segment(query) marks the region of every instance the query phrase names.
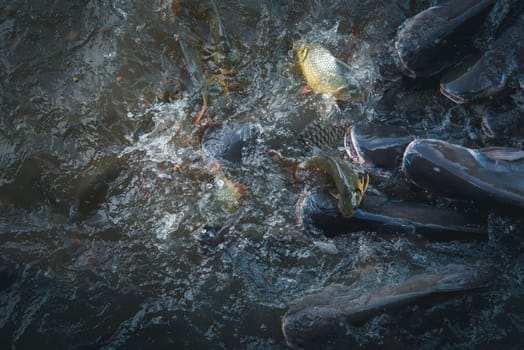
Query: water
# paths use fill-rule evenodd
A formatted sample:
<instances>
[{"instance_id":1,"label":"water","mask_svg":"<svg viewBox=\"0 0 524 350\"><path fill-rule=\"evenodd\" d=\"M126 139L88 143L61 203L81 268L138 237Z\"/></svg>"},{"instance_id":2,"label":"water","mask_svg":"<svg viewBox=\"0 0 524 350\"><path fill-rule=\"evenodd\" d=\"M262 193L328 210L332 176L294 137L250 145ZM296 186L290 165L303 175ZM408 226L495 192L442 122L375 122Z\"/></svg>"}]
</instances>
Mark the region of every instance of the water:
<instances>
[{"instance_id":1,"label":"water","mask_svg":"<svg viewBox=\"0 0 524 350\"><path fill-rule=\"evenodd\" d=\"M208 117L216 122L256 120L261 132L249 157L242 164L221 166L224 177L245 187L246 193L237 200L224 199L216 180L217 164L200 147L203 128L191 124L202 107L202 86L190 75L178 40L190 40L198 55L209 55L212 37L198 11L174 14L169 1L49 1L45 3L21 1L2 4L0 29L0 342L12 348L119 348L286 349L279 322L290 302L309 292L335 283L354 286L356 293L401 281L417 272L434 271L449 263L495 263L501 272L490 291L464 296L428 309L412 308L395 316L381 316L354 332L362 347L477 348L521 344L524 334L521 315L524 307L520 229L518 221L490 214L490 242L429 244L411 236L366 232L315 241L297 227L294 207L303 185L291 182L285 170L264 153L269 147L292 151L294 138L310 121L339 113L333 102L317 96L299 96L304 83L289 54L294 41L306 38L322 40L340 57L350 58L375 84L371 101L378 101L397 73L381 69L391 64L389 48L397 27L410 12L405 1L335 1L329 6L317 1L217 1L224 26L241 57L228 85L210 84ZM466 145L483 145L474 120L461 118L464 113L430 87L422 93L402 93L403 106L393 108L389 119L406 119L432 130L442 130L447 138L460 137ZM347 111L351 117L381 121L381 105L370 104ZM203 229L220 231L216 240L201 241ZM217 72L210 58L204 62L206 76ZM175 95L166 103L166 91Z\"/></svg>"}]
</instances>

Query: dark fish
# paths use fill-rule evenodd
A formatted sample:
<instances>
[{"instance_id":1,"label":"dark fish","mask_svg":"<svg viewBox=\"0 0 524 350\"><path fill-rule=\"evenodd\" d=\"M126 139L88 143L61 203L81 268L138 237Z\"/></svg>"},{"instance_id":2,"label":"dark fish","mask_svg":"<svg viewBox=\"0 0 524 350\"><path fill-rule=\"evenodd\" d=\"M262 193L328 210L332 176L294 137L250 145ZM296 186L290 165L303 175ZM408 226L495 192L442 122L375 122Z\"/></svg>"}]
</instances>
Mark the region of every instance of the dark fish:
<instances>
[{"instance_id":1,"label":"dark fish","mask_svg":"<svg viewBox=\"0 0 524 350\"><path fill-rule=\"evenodd\" d=\"M209 29L214 47L213 57L216 64L222 72L226 74L232 71L240 59L240 55L238 51L232 43L224 26L222 20L216 1L210 1L210 7L208 13L209 21Z\"/></svg>"},{"instance_id":2,"label":"dark fish","mask_svg":"<svg viewBox=\"0 0 524 350\"><path fill-rule=\"evenodd\" d=\"M491 106L484 109L480 114L482 119L481 126L484 133L490 138L513 138L524 139L524 113L513 106L509 106L512 108L507 108L507 106Z\"/></svg>"},{"instance_id":3,"label":"dark fish","mask_svg":"<svg viewBox=\"0 0 524 350\"><path fill-rule=\"evenodd\" d=\"M391 168L396 167L400 164L405 147L414 139L414 135L409 131L401 127L388 126L372 124L365 124L363 125L357 125L349 129L345 136L344 143L346 151L353 160L367 165L385 168Z\"/></svg>"},{"instance_id":4,"label":"dark fish","mask_svg":"<svg viewBox=\"0 0 524 350\"><path fill-rule=\"evenodd\" d=\"M225 240L226 233L228 232L228 227L219 227L208 224L200 230L196 236L196 240L198 241L201 248L205 250L208 250L215 247L221 243Z\"/></svg>"},{"instance_id":5,"label":"dark fish","mask_svg":"<svg viewBox=\"0 0 524 350\"><path fill-rule=\"evenodd\" d=\"M47 200L51 196L46 189L51 187L43 181L43 175L48 168L55 165L53 159L46 159L36 155L25 158L18 166L16 176L13 181L8 182L4 185L0 187L0 209L5 205L12 204L17 207L27 209L31 208Z\"/></svg>"},{"instance_id":6,"label":"dark fish","mask_svg":"<svg viewBox=\"0 0 524 350\"><path fill-rule=\"evenodd\" d=\"M488 50L480 58L471 65L467 64L457 69L450 72L443 77L440 84L440 92L454 102L460 104L487 97L499 93L505 89L510 74L512 70L512 65L511 58L504 52L493 50Z\"/></svg>"},{"instance_id":7,"label":"dark fish","mask_svg":"<svg viewBox=\"0 0 524 350\"><path fill-rule=\"evenodd\" d=\"M69 215L72 220L83 220L100 207L100 205L106 201L108 192L112 183L118 178L124 166L125 161L122 159L113 159L113 161L109 161L102 164L102 168L98 174L87 181L79 188L74 204L70 208Z\"/></svg>"},{"instance_id":8,"label":"dark fish","mask_svg":"<svg viewBox=\"0 0 524 350\"><path fill-rule=\"evenodd\" d=\"M438 73L459 61L463 57L462 46L470 44L472 35L478 27L475 22L479 22L480 17L496 0L457 0L441 5L432 7L406 20L400 28L397 35L395 46L399 61L398 66L402 73L411 78L431 76Z\"/></svg>"},{"instance_id":9,"label":"dark fish","mask_svg":"<svg viewBox=\"0 0 524 350\"><path fill-rule=\"evenodd\" d=\"M461 265L452 265L447 267L440 272L415 275L399 284L391 287L385 287L373 293L354 296L351 288L329 287L319 292L305 296L292 305L282 319L282 330L287 344L293 348L318 349L324 347L326 343L343 343L347 349L352 344L351 327L357 327L376 316L422 302L432 302L436 296L454 297L461 292L489 287L490 280L495 276L492 268L477 268Z\"/></svg>"},{"instance_id":10,"label":"dark fish","mask_svg":"<svg viewBox=\"0 0 524 350\"><path fill-rule=\"evenodd\" d=\"M330 194L328 187L315 187L301 198L297 204L297 215L299 222L306 232L313 235L322 235L331 236L364 230L377 230L383 232L411 232L422 236L430 241L477 240L486 240L488 236L485 224L478 215L467 215L448 209L438 208L425 204L396 200L389 200L385 197L370 193L365 196L360 206L351 218L345 218L338 209L336 200Z\"/></svg>"},{"instance_id":11,"label":"dark fish","mask_svg":"<svg viewBox=\"0 0 524 350\"><path fill-rule=\"evenodd\" d=\"M257 124L245 122L240 124L232 123L219 125L207 130L203 137L202 144L204 151L220 162L232 164L242 164L252 151L255 146L257 138L260 134L260 130Z\"/></svg>"},{"instance_id":12,"label":"dark fish","mask_svg":"<svg viewBox=\"0 0 524 350\"><path fill-rule=\"evenodd\" d=\"M512 148L499 148L471 149L443 141L430 139L420 139L412 142L406 149L402 164L403 169L407 177L414 183L420 187L435 193L451 197L476 200L490 207L496 205L524 207L524 151Z\"/></svg>"},{"instance_id":13,"label":"dark fish","mask_svg":"<svg viewBox=\"0 0 524 350\"><path fill-rule=\"evenodd\" d=\"M440 91L448 98L457 103L464 103L494 95L504 90L519 68L519 61L524 57L524 14L514 24L502 33L498 39L491 45L490 49L484 52L480 58L472 63L468 63L446 74L442 79L440 85Z\"/></svg>"}]
</instances>

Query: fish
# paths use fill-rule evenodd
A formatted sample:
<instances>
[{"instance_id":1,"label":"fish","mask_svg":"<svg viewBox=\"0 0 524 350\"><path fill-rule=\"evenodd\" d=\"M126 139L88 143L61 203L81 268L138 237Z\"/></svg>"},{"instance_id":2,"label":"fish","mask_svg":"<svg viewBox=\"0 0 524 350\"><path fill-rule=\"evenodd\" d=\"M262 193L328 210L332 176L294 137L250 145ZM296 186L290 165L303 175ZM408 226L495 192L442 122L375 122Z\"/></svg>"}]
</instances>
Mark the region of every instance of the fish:
<instances>
[{"instance_id":1,"label":"fish","mask_svg":"<svg viewBox=\"0 0 524 350\"><path fill-rule=\"evenodd\" d=\"M335 185L337 192L335 196L338 200L338 207L343 216L348 218L352 216L360 204L368 186L369 182L369 175L360 176L348 163L334 157L317 155L307 159L299 164L299 168L313 168L321 170L330 175Z\"/></svg>"},{"instance_id":2,"label":"fish","mask_svg":"<svg viewBox=\"0 0 524 350\"><path fill-rule=\"evenodd\" d=\"M342 147L345 133L350 124L350 121L341 121L337 122L333 121L327 121L323 119L319 119L312 122L305 127L296 137L296 145L305 151L320 150L325 151L334 150Z\"/></svg>"},{"instance_id":3,"label":"fish","mask_svg":"<svg viewBox=\"0 0 524 350\"><path fill-rule=\"evenodd\" d=\"M127 161L126 157L118 158L109 157L108 159L104 159L97 165L98 169L97 174L83 179L79 179L77 183L79 186L73 202L69 209L69 216L72 221L81 221L87 218L99 209L103 203L107 201L108 194L111 187L125 167Z\"/></svg>"},{"instance_id":4,"label":"fish","mask_svg":"<svg viewBox=\"0 0 524 350\"><path fill-rule=\"evenodd\" d=\"M194 118L193 124L197 126L209 107L208 98L209 100L209 83L210 79L205 72L205 64L197 51L190 43L185 40L180 39L178 42L182 53L186 69L188 72L195 86L199 91L202 97L202 107L198 114Z\"/></svg>"},{"instance_id":5,"label":"fish","mask_svg":"<svg viewBox=\"0 0 524 350\"><path fill-rule=\"evenodd\" d=\"M395 43L395 48L398 61L398 68L404 75L410 78L426 77L434 75L455 64L462 59L465 54L461 51L471 44L471 37L481 21L477 21L488 8L494 4L496 0L458 0L448 2L442 5L434 6L427 9L406 20L399 28Z\"/></svg>"},{"instance_id":6,"label":"fish","mask_svg":"<svg viewBox=\"0 0 524 350\"><path fill-rule=\"evenodd\" d=\"M208 28L208 33L201 32L200 27L196 28L189 25L192 21L186 22L180 19L175 21L177 37L185 67L195 87L200 93L202 97L202 107L193 120L193 125L198 125L207 112L211 102L219 97L222 93L227 93L233 90L240 90L249 84L248 80L242 77L231 77L240 68L241 54L230 38L223 24L217 3L213 0L208 3L191 1L187 2L176 2L176 13L187 7L189 16L206 21ZM209 39L209 43L202 41L201 37ZM214 65L215 70L210 72L209 68ZM206 58L206 48L210 51ZM215 90L219 90L218 94Z\"/></svg>"},{"instance_id":7,"label":"fish","mask_svg":"<svg viewBox=\"0 0 524 350\"><path fill-rule=\"evenodd\" d=\"M491 106L482 109L479 113L482 119L481 126L482 130L487 137L500 139L509 138L524 139L524 112L521 111L513 106L504 106Z\"/></svg>"},{"instance_id":8,"label":"fish","mask_svg":"<svg viewBox=\"0 0 524 350\"><path fill-rule=\"evenodd\" d=\"M440 84L440 90L442 94L454 102L460 104L466 103L498 94L506 90L511 90L513 84L513 80L517 80L519 66L524 58L524 14L522 14L514 24L508 28L490 45L490 49L485 51L479 58L470 62L469 61L446 73L442 78Z\"/></svg>"},{"instance_id":9,"label":"fish","mask_svg":"<svg viewBox=\"0 0 524 350\"><path fill-rule=\"evenodd\" d=\"M347 64L334 56L327 48L315 43L302 43L298 45L297 55L302 73L307 82L307 86L314 92L329 97L333 97L340 101L348 102L353 101L357 102L363 100L362 91L357 80L351 77L352 71L351 67Z\"/></svg>"},{"instance_id":10,"label":"fish","mask_svg":"<svg viewBox=\"0 0 524 350\"><path fill-rule=\"evenodd\" d=\"M249 122L243 122L235 123L231 122L213 126L207 129L202 138L202 148L206 153L222 164L233 165L240 165L246 163L249 157L256 145L259 136L261 132L261 128L258 124Z\"/></svg>"},{"instance_id":11,"label":"fish","mask_svg":"<svg viewBox=\"0 0 524 350\"><path fill-rule=\"evenodd\" d=\"M244 195L246 191L246 187L235 181L229 179L224 172L219 168L214 174L214 180L215 196L218 202L222 204L224 208L230 210L235 209L239 206L239 202L240 198Z\"/></svg>"},{"instance_id":12,"label":"fish","mask_svg":"<svg viewBox=\"0 0 524 350\"><path fill-rule=\"evenodd\" d=\"M220 70L222 74L230 74L234 69L236 64L238 64L240 60L240 54L232 42L223 24L216 1L210 1L209 18L209 29L214 47L213 57L216 65Z\"/></svg>"},{"instance_id":13,"label":"fish","mask_svg":"<svg viewBox=\"0 0 524 350\"><path fill-rule=\"evenodd\" d=\"M374 292L358 294L353 292L354 287L338 286L330 286L318 292L307 295L294 302L282 318L282 329L287 345L293 348L316 349L324 347L328 344L344 345L336 348L350 348L357 347L356 341L351 333L351 327L358 327L376 316L422 302L434 302L436 296L456 297L461 292L487 289L495 275L495 269L490 266L473 267L466 265L449 265L443 267L440 271L417 274L393 286L386 286Z\"/></svg>"},{"instance_id":14,"label":"fish","mask_svg":"<svg viewBox=\"0 0 524 350\"><path fill-rule=\"evenodd\" d=\"M296 211L299 224L307 234L314 236L324 236L331 237L342 234L346 234L363 230L367 231L388 232L395 234L400 232L414 234L432 242L467 241L473 240L484 241L488 239L487 226L482 217L474 213L462 213L453 209L439 208L423 203L388 198L380 193L367 193L362 202L351 218L344 217L340 212L335 198L333 198L327 186L317 186L303 194L297 203Z\"/></svg>"},{"instance_id":15,"label":"fish","mask_svg":"<svg viewBox=\"0 0 524 350\"><path fill-rule=\"evenodd\" d=\"M497 205L502 205L506 208L524 208L524 151L514 148L496 147L473 149L436 139L418 139L411 142L405 150L402 162L402 169L409 180L416 185L433 193L455 198L474 200L491 208Z\"/></svg>"},{"instance_id":16,"label":"fish","mask_svg":"<svg viewBox=\"0 0 524 350\"><path fill-rule=\"evenodd\" d=\"M359 124L348 129L344 139L345 150L351 159L357 162L371 166L386 168L394 168L399 165L405 148L415 137L413 133L402 127L370 124Z\"/></svg>"}]
</instances>

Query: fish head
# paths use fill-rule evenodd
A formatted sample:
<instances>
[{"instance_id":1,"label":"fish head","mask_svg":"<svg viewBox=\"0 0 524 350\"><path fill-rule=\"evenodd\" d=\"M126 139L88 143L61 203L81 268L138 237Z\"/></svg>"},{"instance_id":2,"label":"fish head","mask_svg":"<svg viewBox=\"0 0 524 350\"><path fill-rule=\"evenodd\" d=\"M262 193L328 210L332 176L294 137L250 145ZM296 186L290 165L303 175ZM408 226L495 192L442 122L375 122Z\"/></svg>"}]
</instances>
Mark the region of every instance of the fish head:
<instances>
[{"instance_id":1,"label":"fish head","mask_svg":"<svg viewBox=\"0 0 524 350\"><path fill-rule=\"evenodd\" d=\"M362 176L358 176L357 181L357 189L352 193L354 193L354 197L355 209L359 206L366 191L369 183L369 176L370 175L366 174Z\"/></svg>"},{"instance_id":2,"label":"fish head","mask_svg":"<svg viewBox=\"0 0 524 350\"><path fill-rule=\"evenodd\" d=\"M367 174L364 176L356 176L355 179L356 179L353 188L345 195L339 195L339 209L342 214L346 217L351 217L359 206L363 198L365 192L369 183L369 177Z\"/></svg>"},{"instance_id":3,"label":"fish head","mask_svg":"<svg viewBox=\"0 0 524 350\"><path fill-rule=\"evenodd\" d=\"M305 61L306 58L310 48L308 47L310 46L305 43L298 43L294 45L294 48L296 51L297 56L300 63Z\"/></svg>"}]
</instances>

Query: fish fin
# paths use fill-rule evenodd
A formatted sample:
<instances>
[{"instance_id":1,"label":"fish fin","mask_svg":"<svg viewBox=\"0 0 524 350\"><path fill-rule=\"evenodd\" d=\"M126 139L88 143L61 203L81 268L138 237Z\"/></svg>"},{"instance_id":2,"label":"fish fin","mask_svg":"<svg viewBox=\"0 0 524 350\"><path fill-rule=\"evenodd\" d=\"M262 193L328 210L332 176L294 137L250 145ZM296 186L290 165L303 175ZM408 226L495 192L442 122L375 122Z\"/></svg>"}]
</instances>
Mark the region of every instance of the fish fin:
<instances>
[{"instance_id":1,"label":"fish fin","mask_svg":"<svg viewBox=\"0 0 524 350\"><path fill-rule=\"evenodd\" d=\"M207 97L206 95L202 95L203 100L203 104L202 108L195 118L193 122L193 125L197 125L199 124L201 119L205 114L208 108Z\"/></svg>"},{"instance_id":2,"label":"fish fin","mask_svg":"<svg viewBox=\"0 0 524 350\"><path fill-rule=\"evenodd\" d=\"M330 187L329 192L332 197L338 200L340 198L340 194L335 187Z\"/></svg>"},{"instance_id":3,"label":"fish fin","mask_svg":"<svg viewBox=\"0 0 524 350\"><path fill-rule=\"evenodd\" d=\"M370 175L366 174L361 177L359 177L359 189L362 195L365 193L369 184L369 176Z\"/></svg>"},{"instance_id":4,"label":"fish fin","mask_svg":"<svg viewBox=\"0 0 524 350\"><path fill-rule=\"evenodd\" d=\"M499 147L492 147L494 148L489 148L481 150L482 154L486 157L490 159L495 161L499 160L510 161L515 161L519 160L524 159L524 151L519 149Z\"/></svg>"},{"instance_id":5,"label":"fish fin","mask_svg":"<svg viewBox=\"0 0 524 350\"><path fill-rule=\"evenodd\" d=\"M248 187L245 185L244 185L237 181L230 181L230 185L231 185L235 195L238 198L242 197L247 191Z\"/></svg>"},{"instance_id":6,"label":"fish fin","mask_svg":"<svg viewBox=\"0 0 524 350\"><path fill-rule=\"evenodd\" d=\"M313 89L310 87L306 85L303 89L300 94L300 97L304 97L310 93L313 92Z\"/></svg>"}]
</instances>

